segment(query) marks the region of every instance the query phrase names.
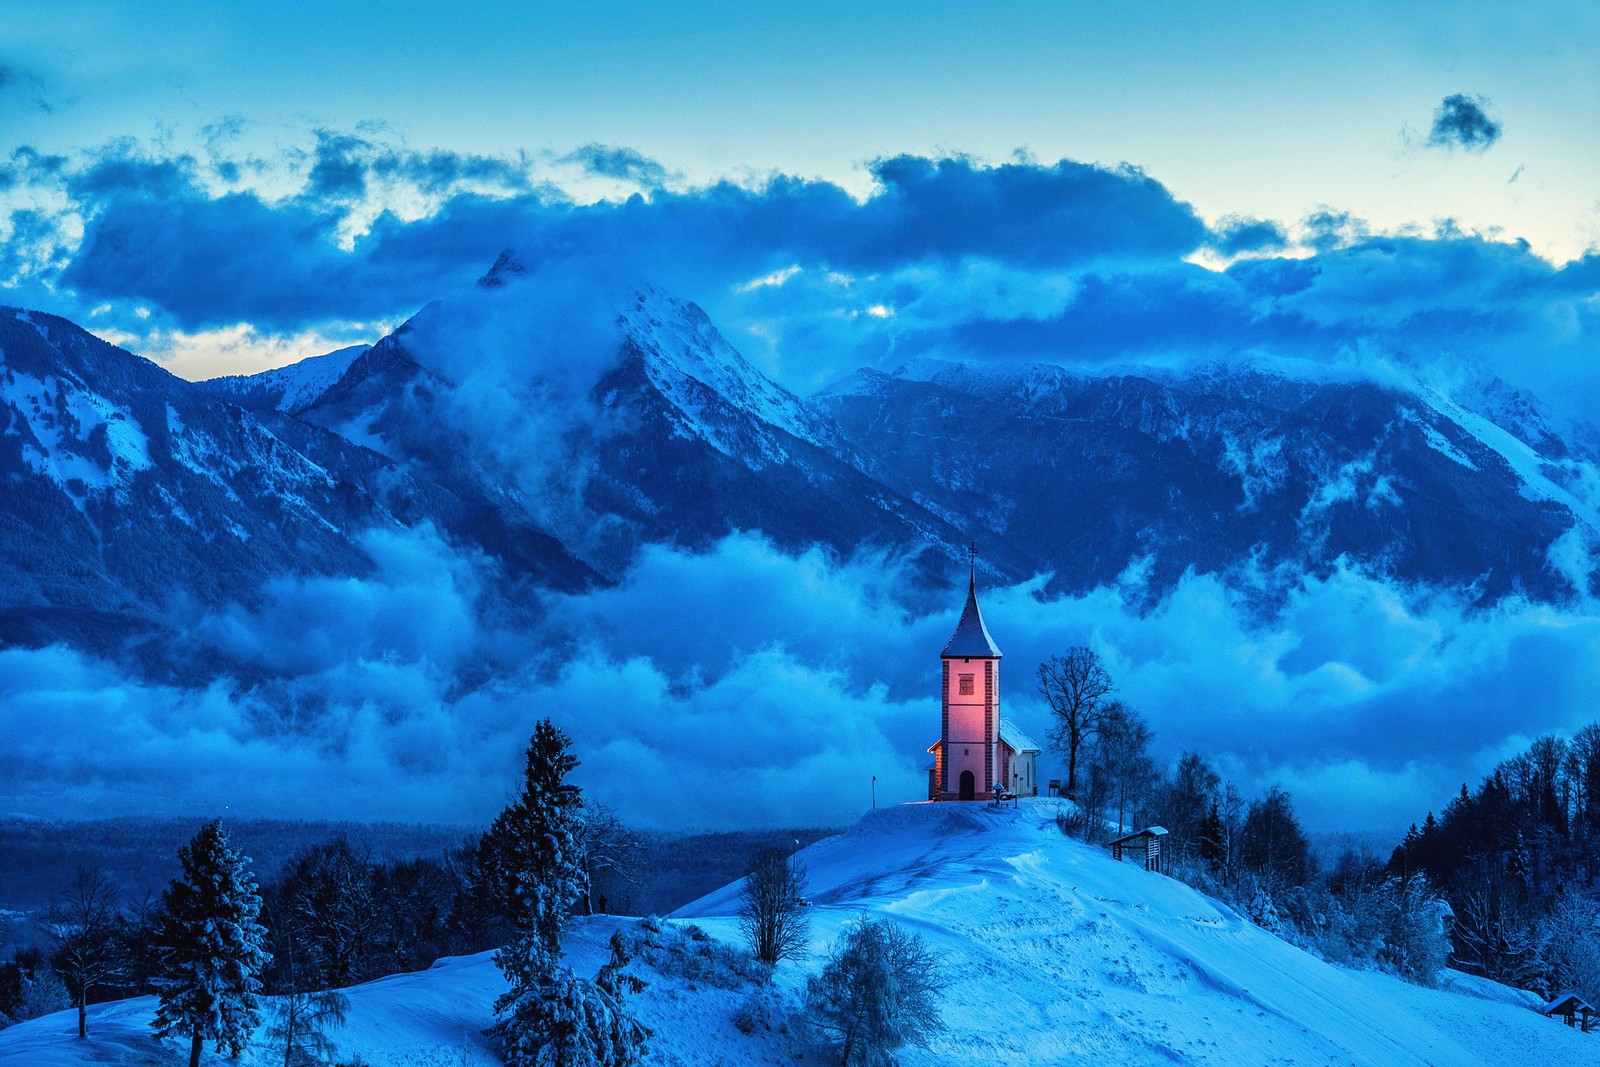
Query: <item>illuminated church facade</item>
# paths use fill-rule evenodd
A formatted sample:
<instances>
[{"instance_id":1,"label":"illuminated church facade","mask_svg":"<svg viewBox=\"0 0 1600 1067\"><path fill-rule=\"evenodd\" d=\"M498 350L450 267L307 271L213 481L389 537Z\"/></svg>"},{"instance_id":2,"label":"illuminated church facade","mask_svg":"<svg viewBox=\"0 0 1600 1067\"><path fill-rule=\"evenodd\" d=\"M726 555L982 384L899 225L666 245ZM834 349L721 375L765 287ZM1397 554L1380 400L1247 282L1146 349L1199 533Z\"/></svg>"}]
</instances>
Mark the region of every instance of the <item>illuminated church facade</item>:
<instances>
[{"instance_id":1,"label":"illuminated church facade","mask_svg":"<svg viewBox=\"0 0 1600 1067\"><path fill-rule=\"evenodd\" d=\"M975 566L969 582L968 596L954 633L941 654L941 735L928 750L934 761L928 768L928 795L930 800L993 800L997 790L1009 795L1037 796L1036 761L1040 749L1012 723L1000 715L1000 669L1001 653L987 629L975 595Z\"/></svg>"}]
</instances>

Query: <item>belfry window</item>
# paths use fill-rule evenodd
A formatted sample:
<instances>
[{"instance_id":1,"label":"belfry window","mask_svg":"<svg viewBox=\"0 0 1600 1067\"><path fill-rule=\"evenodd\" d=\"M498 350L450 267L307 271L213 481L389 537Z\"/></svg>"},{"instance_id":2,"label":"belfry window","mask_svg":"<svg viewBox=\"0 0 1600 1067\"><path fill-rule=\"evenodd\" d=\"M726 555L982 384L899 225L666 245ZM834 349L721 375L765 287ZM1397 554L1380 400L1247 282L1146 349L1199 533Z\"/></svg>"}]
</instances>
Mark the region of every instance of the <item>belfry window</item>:
<instances>
[{"instance_id":1,"label":"belfry window","mask_svg":"<svg viewBox=\"0 0 1600 1067\"><path fill-rule=\"evenodd\" d=\"M958 675L958 695L969 696L975 694L975 678L974 674L965 673Z\"/></svg>"}]
</instances>

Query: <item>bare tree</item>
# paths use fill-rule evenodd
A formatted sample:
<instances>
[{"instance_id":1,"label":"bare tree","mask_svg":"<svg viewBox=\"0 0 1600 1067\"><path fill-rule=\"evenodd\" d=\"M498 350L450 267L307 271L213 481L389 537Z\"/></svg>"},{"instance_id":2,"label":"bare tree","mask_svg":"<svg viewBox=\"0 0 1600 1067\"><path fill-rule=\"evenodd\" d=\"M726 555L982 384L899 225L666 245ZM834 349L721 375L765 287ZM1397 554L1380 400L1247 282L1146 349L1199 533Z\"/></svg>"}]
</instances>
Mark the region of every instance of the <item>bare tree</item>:
<instances>
[{"instance_id":1,"label":"bare tree","mask_svg":"<svg viewBox=\"0 0 1600 1067\"><path fill-rule=\"evenodd\" d=\"M1577 731L1569 744L1567 777L1571 781L1575 796L1576 825L1589 833L1600 833L1600 723L1591 723Z\"/></svg>"},{"instance_id":2,"label":"bare tree","mask_svg":"<svg viewBox=\"0 0 1600 1067\"><path fill-rule=\"evenodd\" d=\"M809 935L809 920L804 899L805 873L794 858L779 849L759 850L753 857L752 868L742 887L739 913L741 926L752 953L761 960L772 965L785 958L796 958L805 954Z\"/></svg>"},{"instance_id":3,"label":"bare tree","mask_svg":"<svg viewBox=\"0 0 1600 1067\"><path fill-rule=\"evenodd\" d=\"M1290 794L1274 783L1263 798L1250 804L1243 828L1241 859L1245 868L1258 875L1276 891L1304 884L1312 869L1309 843L1294 812Z\"/></svg>"},{"instance_id":4,"label":"bare tree","mask_svg":"<svg viewBox=\"0 0 1600 1067\"><path fill-rule=\"evenodd\" d=\"M1080 751L1086 740L1098 732L1114 683L1095 652L1086 646L1074 646L1063 655L1053 656L1038 666L1037 673L1039 692L1047 703L1055 720L1050 730L1051 744L1069 760L1066 793L1069 799L1077 800L1077 770Z\"/></svg>"},{"instance_id":5,"label":"bare tree","mask_svg":"<svg viewBox=\"0 0 1600 1067\"><path fill-rule=\"evenodd\" d=\"M1168 830L1170 835L1162 850L1172 849L1177 855L1193 857L1205 849L1209 851L1208 859L1220 866L1224 838L1220 808L1221 778L1202 755L1187 751L1181 755L1170 777L1158 787L1153 819Z\"/></svg>"},{"instance_id":6,"label":"bare tree","mask_svg":"<svg viewBox=\"0 0 1600 1067\"><path fill-rule=\"evenodd\" d=\"M1143 799L1156 778L1155 766L1147 754L1154 733L1137 711L1119 701L1113 701L1105 707L1095 745L1097 761L1104 767L1109 794L1116 802L1118 833L1126 832L1125 817L1134 805Z\"/></svg>"},{"instance_id":7,"label":"bare tree","mask_svg":"<svg viewBox=\"0 0 1600 1067\"><path fill-rule=\"evenodd\" d=\"M1243 831L1247 808L1245 798L1232 783L1227 783L1224 788L1221 811L1223 838L1223 883L1238 885L1241 866Z\"/></svg>"},{"instance_id":8,"label":"bare tree","mask_svg":"<svg viewBox=\"0 0 1600 1067\"><path fill-rule=\"evenodd\" d=\"M86 1008L92 991L120 977L126 968L126 952L122 935L123 917L117 904L115 887L103 874L79 867L73 885L48 909L45 928L54 945L49 962L65 984L78 1012L78 1037L87 1038Z\"/></svg>"},{"instance_id":9,"label":"bare tree","mask_svg":"<svg viewBox=\"0 0 1600 1067\"><path fill-rule=\"evenodd\" d=\"M366 851L353 846L343 835L304 851L297 857L284 880L285 905L283 919L291 926L313 965L310 985L345 986L373 976L375 957L379 954L387 920L385 910L378 906L374 896L376 868Z\"/></svg>"},{"instance_id":10,"label":"bare tree","mask_svg":"<svg viewBox=\"0 0 1600 1067\"><path fill-rule=\"evenodd\" d=\"M578 818L576 834L588 879L588 889L583 902L585 914L594 914L597 895L604 902L604 889L632 888L639 884L638 865L645 848L644 839L636 832L626 827L611 808L603 804L591 803L582 808ZM602 905L600 911L610 910Z\"/></svg>"},{"instance_id":11,"label":"bare tree","mask_svg":"<svg viewBox=\"0 0 1600 1067\"><path fill-rule=\"evenodd\" d=\"M273 1017L266 1034L268 1047L274 1052L282 1050L284 1067L313 1067L330 1062L336 1049L327 1031L345 1025L349 1004L346 995L334 989L308 990L301 985L293 966L291 945L290 961L285 976L286 990L272 1001Z\"/></svg>"}]
</instances>

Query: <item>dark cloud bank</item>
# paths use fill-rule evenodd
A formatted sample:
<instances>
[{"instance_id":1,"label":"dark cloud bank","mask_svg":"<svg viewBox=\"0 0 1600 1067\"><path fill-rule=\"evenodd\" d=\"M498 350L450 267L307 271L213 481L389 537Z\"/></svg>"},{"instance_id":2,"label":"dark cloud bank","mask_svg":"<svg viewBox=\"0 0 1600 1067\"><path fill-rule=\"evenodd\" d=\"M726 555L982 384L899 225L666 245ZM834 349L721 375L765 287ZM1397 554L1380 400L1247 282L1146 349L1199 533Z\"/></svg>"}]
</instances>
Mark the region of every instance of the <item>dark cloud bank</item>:
<instances>
[{"instance_id":1,"label":"dark cloud bank","mask_svg":"<svg viewBox=\"0 0 1600 1067\"><path fill-rule=\"evenodd\" d=\"M747 354L803 391L857 367L915 358L1036 359L1082 367L1272 357L1362 374L1456 376L1483 366L1577 414L1595 402L1596 257L1553 266L1526 247L1454 231L1378 235L1332 210L1292 226L1238 217L1213 226L1136 168L896 157L873 164L878 190L859 201L834 184L782 176L682 190L660 165L629 151L586 145L566 161L642 189L627 201L580 205L533 178L528 160L410 152L366 138L324 132L307 154L298 190L276 198L236 185L242 162L154 157L126 144L77 161L14 154L4 181L62 190L71 211L13 213L0 264L14 302L129 331L250 324L269 332L400 317L477 277L502 247L514 244L535 268L643 278L701 303ZM365 579L277 578L257 604L190 619L186 639L252 668L199 690L138 680L70 649L0 650L0 807L39 815L210 811L476 821L501 805L531 720L549 713L575 734L587 787L642 824L701 826L847 821L866 805L874 773L883 799L917 797L923 750L937 729L937 657L960 605L911 595L896 558L781 554L755 534L732 537L705 555L648 548L615 589L546 599L538 632L511 632L483 609L488 569L426 530L368 534L375 572ZM1152 605L1131 569L1127 585L1053 599L1039 581L985 592L985 608L1005 658L1005 705L1037 736L1046 728L1030 679L1038 660L1073 643L1093 644L1157 731L1159 752L1206 751L1248 789L1282 780L1318 826L1402 827L1538 733L1576 729L1600 703L1600 613L1587 601L1558 608L1514 599L1477 611L1452 591L1401 588L1349 569L1301 585L1267 618L1216 578L1191 576ZM416 218L378 209L365 230L348 228L378 188L400 184L430 203ZM1499 130L1470 99L1446 124L1460 147L1487 147ZM1194 265L1199 255L1244 256L1222 271Z\"/></svg>"}]
</instances>

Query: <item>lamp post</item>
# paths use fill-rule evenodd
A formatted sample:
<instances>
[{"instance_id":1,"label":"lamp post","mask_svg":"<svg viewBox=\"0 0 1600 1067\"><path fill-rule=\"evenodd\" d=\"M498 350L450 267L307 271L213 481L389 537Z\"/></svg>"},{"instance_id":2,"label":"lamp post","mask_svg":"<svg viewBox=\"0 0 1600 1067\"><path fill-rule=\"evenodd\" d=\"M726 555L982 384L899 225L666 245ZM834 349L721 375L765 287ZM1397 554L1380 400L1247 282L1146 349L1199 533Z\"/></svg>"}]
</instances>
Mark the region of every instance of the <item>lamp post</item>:
<instances>
[{"instance_id":1,"label":"lamp post","mask_svg":"<svg viewBox=\"0 0 1600 1067\"><path fill-rule=\"evenodd\" d=\"M876 775L873 775L871 779L872 783L872 807L874 810L876 806L875 797L875 791Z\"/></svg>"}]
</instances>

